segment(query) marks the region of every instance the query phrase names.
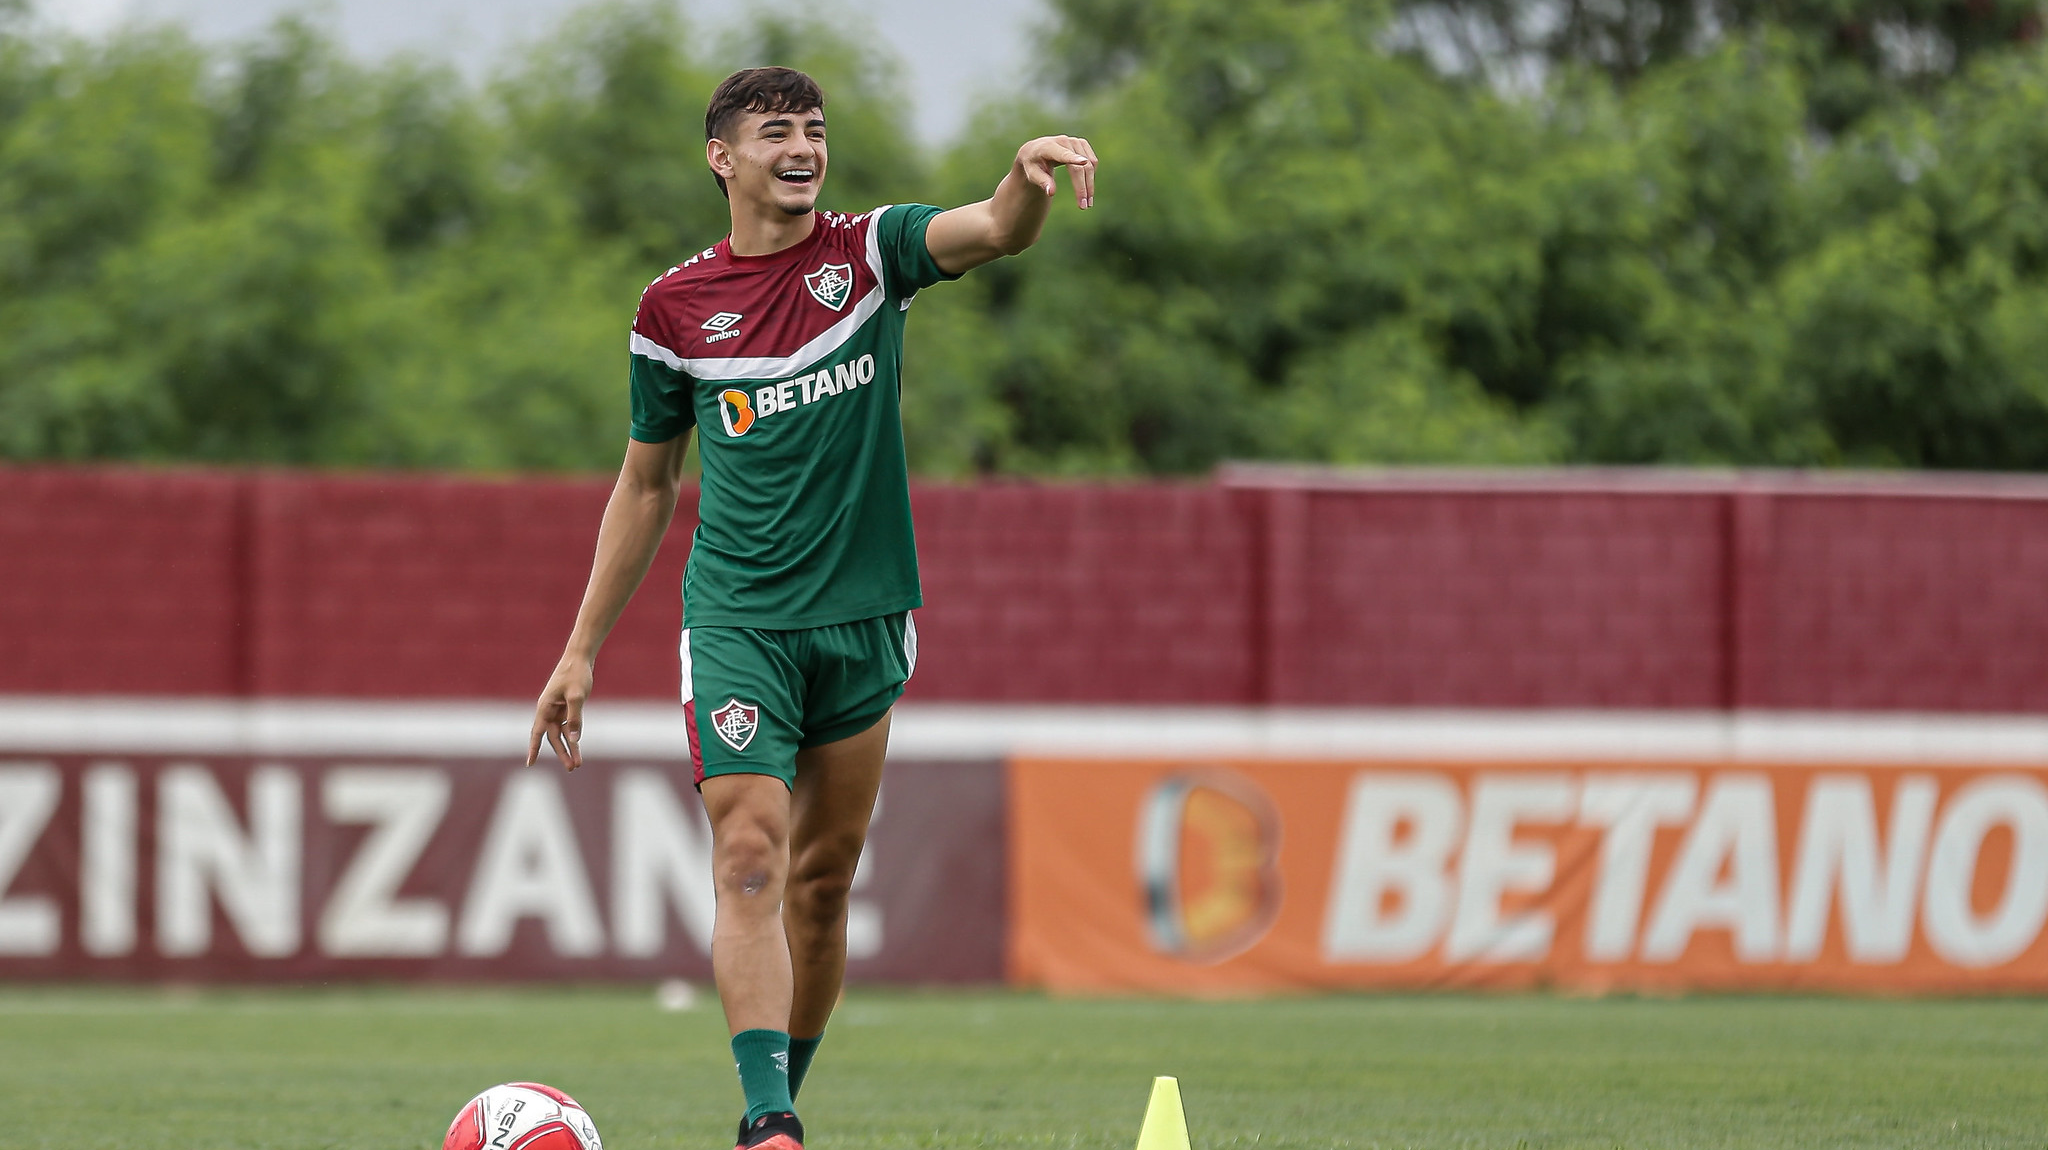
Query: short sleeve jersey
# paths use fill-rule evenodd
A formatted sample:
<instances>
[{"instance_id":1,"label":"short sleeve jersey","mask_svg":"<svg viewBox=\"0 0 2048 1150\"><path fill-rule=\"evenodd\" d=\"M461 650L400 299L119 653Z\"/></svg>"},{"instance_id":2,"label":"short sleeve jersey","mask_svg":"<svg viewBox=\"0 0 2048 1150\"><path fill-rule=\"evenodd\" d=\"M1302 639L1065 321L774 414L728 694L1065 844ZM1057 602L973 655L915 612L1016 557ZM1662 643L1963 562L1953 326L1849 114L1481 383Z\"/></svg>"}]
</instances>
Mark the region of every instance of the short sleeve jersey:
<instances>
[{"instance_id":1,"label":"short sleeve jersey","mask_svg":"<svg viewBox=\"0 0 2048 1150\"><path fill-rule=\"evenodd\" d=\"M736 256L725 240L669 270L644 292L630 338L631 436L643 442L666 442L697 426L702 466L700 513L683 587L684 626L731 626L781 630L819 627L903 611L922 605L900 418L900 367L907 310L916 291L946 278L925 247L925 230L939 208L899 204L852 216L820 211L809 239L767 257Z\"/></svg>"}]
</instances>

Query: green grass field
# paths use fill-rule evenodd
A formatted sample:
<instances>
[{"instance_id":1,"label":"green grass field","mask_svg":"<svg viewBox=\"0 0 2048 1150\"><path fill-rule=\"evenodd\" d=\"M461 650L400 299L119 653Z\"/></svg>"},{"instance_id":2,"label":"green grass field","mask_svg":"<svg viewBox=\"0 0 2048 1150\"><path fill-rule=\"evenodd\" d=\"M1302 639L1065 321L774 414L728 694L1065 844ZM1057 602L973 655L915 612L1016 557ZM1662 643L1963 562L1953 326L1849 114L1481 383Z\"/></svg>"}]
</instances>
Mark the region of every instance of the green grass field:
<instances>
[{"instance_id":1,"label":"green grass field","mask_svg":"<svg viewBox=\"0 0 2048 1150\"><path fill-rule=\"evenodd\" d=\"M1217 1003L1063 1000L1004 993L868 993L854 993L840 1011L801 1104L815 1150L897 1147L1132 1147L1154 1074L1181 1078L1195 1150L1222 1147L2038 1147L2048 1144L2048 1001L1872 1001L1784 998L1574 1000L1548 997L1346 997ZM610 1150L725 1150L739 1100L715 1002L685 1013L663 1013L645 988L520 991L339 990L204 992L14 988L0 991L0 1146L10 1150L196 1150L435 1147L453 1112L475 1091L503 1079L538 1079L569 1090L594 1114Z\"/></svg>"}]
</instances>

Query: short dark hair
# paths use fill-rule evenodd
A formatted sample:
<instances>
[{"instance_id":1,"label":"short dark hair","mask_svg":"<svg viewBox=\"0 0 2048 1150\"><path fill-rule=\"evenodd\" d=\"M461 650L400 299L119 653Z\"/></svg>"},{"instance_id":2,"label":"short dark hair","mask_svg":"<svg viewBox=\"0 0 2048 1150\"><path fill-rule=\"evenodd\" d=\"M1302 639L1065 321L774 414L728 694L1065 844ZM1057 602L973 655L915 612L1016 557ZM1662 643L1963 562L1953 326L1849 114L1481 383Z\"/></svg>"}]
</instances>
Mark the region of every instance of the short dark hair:
<instances>
[{"instance_id":1,"label":"short dark hair","mask_svg":"<svg viewBox=\"0 0 2048 1150\"><path fill-rule=\"evenodd\" d=\"M727 77L714 92L708 105L705 118L705 140L723 139L738 117L747 113L796 113L825 108L825 98L816 81L801 71L783 67L760 67L738 71ZM725 181L714 173L721 191L725 192Z\"/></svg>"}]
</instances>

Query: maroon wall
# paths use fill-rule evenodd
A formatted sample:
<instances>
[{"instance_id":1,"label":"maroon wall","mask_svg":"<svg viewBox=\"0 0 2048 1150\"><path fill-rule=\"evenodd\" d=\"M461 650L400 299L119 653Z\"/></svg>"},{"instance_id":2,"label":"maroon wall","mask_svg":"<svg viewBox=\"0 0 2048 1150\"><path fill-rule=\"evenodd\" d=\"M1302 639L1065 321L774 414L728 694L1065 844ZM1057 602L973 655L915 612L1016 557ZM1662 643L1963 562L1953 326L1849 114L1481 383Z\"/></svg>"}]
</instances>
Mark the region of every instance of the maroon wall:
<instances>
[{"instance_id":1,"label":"maroon wall","mask_svg":"<svg viewBox=\"0 0 2048 1150\"><path fill-rule=\"evenodd\" d=\"M926 606L917 613L921 659L913 688L918 698L1000 701L1243 702L1257 691L1258 535L1233 492L1220 487L1160 484L1118 487L1000 485L920 488L914 496Z\"/></svg>"},{"instance_id":2,"label":"maroon wall","mask_svg":"<svg viewBox=\"0 0 2048 1150\"><path fill-rule=\"evenodd\" d=\"M1274 490L1272 497L1287 512L1275 533L1274 644L1270 659L1274 699L1285 702L1508 706L1712 707L1722 703L1722 517L1717 496L1570 491L1360 492Z\"/></svg>"},{"instance_id":3,"label":"maroon wall","mask_svg":"<svg viewBox=\"0 0 2048 1150\"><path fill-rule=\"evenodd\" d=\"M0 690L48 693L90 692L232 694L244 685L240 638L243 631L243 485L226 476L125 471L0 471Z\"/></svg>"},{"instance_id":4,"label":"maroon wall","mask_svg":"<svg viewBox=\"0 0 2048 1150\"><path fill-rule=\"evenodd\" d=\"M585 582L609 485L584 481L485 482L436 478L394 480L263 476L253 481L255 529L251 532L255 627L250 637L251 693L265 695L375 697L519 697L537 695L562 648ZM601 653L601 684L608 694L671 697L676 695L681 573L695 519L693 499L675 525L649 579Z\"/></svg>"},{"instance_id":5,"label":"maroon wall","mask_svg":"<svg viewBox=\"0 0 2048 1150\"><path fill-rule=\"evenodd\" d=\"M1324 473L1252 468L1200 484L919 486L915 497L926 591L915 698L927 700L1354 705L1837 708L2028 712L2048 709L2048 481L1975 477L1821 477L1648 472L1396 473L1350 480ZM530 698L560 649L587 572L606 482L88 469L0 469L0 692L361 697ZM600 657L599 690L610 697L673 698L679 581L691 520L682 513L652 576Z\"/></svg>"},{"instance_id":6,"label":"maroon wall","mask_svg":"<svg viewBox=\"0 0 2048 1150\"><path fill-rule=\"evenodd\" d=\"M1772 500L1754 511L1764 552L1754 559L1758 598L1771 641L1756 645L1753 696L1779 707L1991 711L2048 711L2048 498L1901 498L1794 495Z\"/></svg>"}]
</instances>

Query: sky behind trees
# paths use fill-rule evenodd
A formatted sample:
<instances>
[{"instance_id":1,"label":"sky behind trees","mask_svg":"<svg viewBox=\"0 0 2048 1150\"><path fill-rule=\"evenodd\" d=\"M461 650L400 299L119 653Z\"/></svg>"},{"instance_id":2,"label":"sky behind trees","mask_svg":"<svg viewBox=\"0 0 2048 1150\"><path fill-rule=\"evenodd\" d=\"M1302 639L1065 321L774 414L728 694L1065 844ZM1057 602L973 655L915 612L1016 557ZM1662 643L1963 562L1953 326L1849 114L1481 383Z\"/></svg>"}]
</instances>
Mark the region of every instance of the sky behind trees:
<instances>
[{"instance_id":1,"label":"sky behind trees","mask_svg":"<svg viewBox=\"0 0 2048 1150\"><path fill-rule=\"evenodd\" d=\"M472 77L486 72L509 47L543 35L588 0L31 0L41 16L81 32L99 33L129 20L182 23L205 41L248 39L284 12L308 12L334 31L350 50L371 60L410 50L448 57ZM839 0L813 8L853 33L872 29L904 66L917 136L928 145L948 141L963 126L976 95L1019 85L1026 79L1032 27L1047 17L1043 0ZM754 7L743 0L688 0L684 8L694 17L721 26Z\"/></svg>"}]
</instances>

